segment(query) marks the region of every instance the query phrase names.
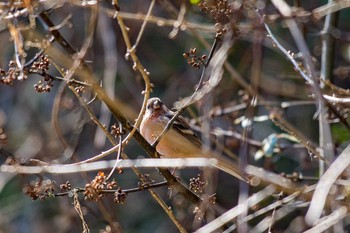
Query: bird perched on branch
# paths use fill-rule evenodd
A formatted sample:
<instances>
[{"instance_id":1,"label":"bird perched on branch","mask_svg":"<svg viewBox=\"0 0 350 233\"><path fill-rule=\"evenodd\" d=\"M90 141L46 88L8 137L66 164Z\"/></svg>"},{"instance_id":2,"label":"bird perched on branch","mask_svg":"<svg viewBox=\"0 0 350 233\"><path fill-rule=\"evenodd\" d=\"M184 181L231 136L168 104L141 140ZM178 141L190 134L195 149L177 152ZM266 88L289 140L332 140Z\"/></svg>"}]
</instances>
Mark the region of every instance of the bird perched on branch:
<instances>
[{"instance_id":1,"label":"bird perched on branch","mask_svg":"<svg viewBox=\"0 0 350 233\"><path fill-rule=\"evenodd\" d=\"M216 158L218 162L212 165L227 173L245 182L249 182L249 179L241 174L237 165L232 161L224 157L213 152L204 151L202 148L202 143L182 116L178 116L168 131L164 133L156 147L157 152L166 157L171 158L194 158L198 157L209 158ZM175 113L166 107L159 98L150 98L147 103L147 107L146 112L141 122L140 131L143 137L151 144L155 142Z\"/></svg>"}]
</instances>

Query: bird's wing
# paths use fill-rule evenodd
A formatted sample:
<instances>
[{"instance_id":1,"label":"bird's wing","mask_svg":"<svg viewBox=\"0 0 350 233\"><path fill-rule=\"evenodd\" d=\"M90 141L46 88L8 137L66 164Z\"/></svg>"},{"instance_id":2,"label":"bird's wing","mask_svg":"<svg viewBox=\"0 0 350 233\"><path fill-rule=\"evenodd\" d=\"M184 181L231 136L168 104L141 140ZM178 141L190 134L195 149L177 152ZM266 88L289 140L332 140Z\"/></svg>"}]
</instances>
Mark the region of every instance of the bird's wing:
<instances>
[{"instance_id":1,"label":"bird's wing","mask_svg":"<svg viewBox=\"0 0 350 233\"><path fill-rule=\"evenodd\" d=\"M183 117L179 116L178 116L174 122L172 126L173 126L173 130L174 128L178 133L182 135L190 141L194 143L196 145L200 147L202 146L202 144L200 140L191 128L187 122ZM169 118L169 120L173 117L175 113L171 112L171 113L165 115L165 117Z\"/></svg>"}]
</instances>

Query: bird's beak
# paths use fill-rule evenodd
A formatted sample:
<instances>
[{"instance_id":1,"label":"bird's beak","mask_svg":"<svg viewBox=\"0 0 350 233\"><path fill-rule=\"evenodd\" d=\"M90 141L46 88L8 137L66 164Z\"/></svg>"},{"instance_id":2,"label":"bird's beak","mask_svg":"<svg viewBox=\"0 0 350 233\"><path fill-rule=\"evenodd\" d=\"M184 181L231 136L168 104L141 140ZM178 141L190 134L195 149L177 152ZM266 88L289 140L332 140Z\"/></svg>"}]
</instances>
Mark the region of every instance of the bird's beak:
<instances>
[{"instance_id":1,"label":"bird's beak","mask_svg":"<svg viewBox=\"0 0 350 233\"><path fill-rule=\"evenodd\" d=\"M153 106L154 110L160 109L161 107L161 102L157 100L155 101Z\"/></svg>"}]
</instances>

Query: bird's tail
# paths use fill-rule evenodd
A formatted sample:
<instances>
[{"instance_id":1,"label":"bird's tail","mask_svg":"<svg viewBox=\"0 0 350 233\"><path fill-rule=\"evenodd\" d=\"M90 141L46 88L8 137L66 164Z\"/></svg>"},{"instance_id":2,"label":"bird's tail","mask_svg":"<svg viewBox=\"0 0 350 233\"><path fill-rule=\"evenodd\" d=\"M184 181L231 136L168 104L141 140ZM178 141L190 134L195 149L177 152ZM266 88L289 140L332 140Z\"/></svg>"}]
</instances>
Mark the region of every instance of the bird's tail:
<instances>
[{"instance_id":1,"label":"bird's tail","mask_svg":"<svg viewBox=\"0 0 350 233\"><path fill-rule=\"evenodd\" d=\"M215 167L245 182L250 183L250 180L247 175L242 174L242 173L240 170L238 165L232 161L224 157L220 156L215 158L218 160L217 161L217 163L212 165Z\"/></svg>"}]
</instances>

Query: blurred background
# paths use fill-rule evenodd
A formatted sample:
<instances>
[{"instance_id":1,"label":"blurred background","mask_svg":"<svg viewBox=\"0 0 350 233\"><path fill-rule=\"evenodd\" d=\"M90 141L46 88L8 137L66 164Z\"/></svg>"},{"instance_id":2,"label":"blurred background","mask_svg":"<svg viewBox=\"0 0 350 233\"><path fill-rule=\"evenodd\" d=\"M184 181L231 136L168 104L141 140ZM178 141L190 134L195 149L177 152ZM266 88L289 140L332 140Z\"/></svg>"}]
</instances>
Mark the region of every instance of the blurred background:
<instances>
[{"instance_id":1,"label":"blurred background","mask_svg":"<svg viewBox=\"0 0 350 233\"><path fill-rule=\"evenodd\" d=\"M0 1L1 24L0 41L0 65L1 69L0 98L0 164L15 164L30 165L33 158L45 163L72 163L90 158L112 147L104 134L91 119L65 81L60 80L69 67L62 65L69 55L66 49L56 41L50 41L50 31L57 29L75 51L79 51L86 42L89 32L94 29L93 40L83 59L108 95L118 103L118 109L133 123L142 107L144 84L141 74L133 69L134 64L127 50L111 1ZM267 23L277 39L285 49L295 54L295 59L302 66L302 57L286 24L276 7L269 1L214 1L205 1L206 6L225 6L229 10L230 30L234 29L233 42L224 65L224 71L221 81L206 97L190 106L183 115L201 138L210 139L212 148L236 160L243 157L246 162L272 172L295 178L300 174L307 178L297 180L298 185L310 185L316 183L319 175L319 164L297 140L272 122L269 115L276 111L313 145L318 145L319 129L313 91L288 59L268 36L263 23ZM195 1L161 1L119 0L118 4L120 17L124 20L131 43L138 41L135 53L149 74L150 81L154 86L151 96L159 96L168 107L173 107L175 102L192 95L199 82L204 67L194 68L183 55L196 47L196 56L208 55L215 39L219 22L212 10L208 12ZM83 188L96 176L97 172L91 172L62 175L43 174L29 175L0 172L0 232L83 232L82 221L74 208L72 194L58 197L40 196L37 201L28 196L28 187L40 186L53 188L53 193L60 193L60 185L69 181L71 188ZM84 218L91 232L179 232L177 228L146 189L138 192L128 194L124 204L113 203L114 195L106 195L98 201L85 200L81 192L79 198ZM240 192L238 180L216 170L211 170L207 195L216 194L216 204L208 209L204 219L197 219L194 204L165 186L155 189L169 207L185 229L191 232L237 205ZM333 40L331 56L331 71L323 90L325 94L347 97L349 85L349 10L345 8L336 12L336 22L329 32ZM297 1L286 1L293 9L293 19L298 23L312 56L316 74L320 77L323 50L322 43L325 17L316 18L318 10L328 1ZM306 227L303 218L307 208L292 207L273 225L274 232L295 232ZM79 97L86 101L94 114L107 129L117 122L107 107L94 97L94 93L87 84ZM335 154L349 143L349 131L339 118L330 113L329 118ZM18 64L28 64L44 47L43 54L48 54L48 66L46 71L53 79L47 79L33 68L21 70ZM124 169L122 174L114 173L113 178L122 189L138 188L139 178L129 169ZM267 227L260 224L272 214L268 212L249 220L247 229L252 232L267 231ZM147 157L146 153L134 139L123 150L131 159ZM187 185L202 169L187 168L176 171L180 181ZM156 182L165 180L156 169L140 169ZM55 61L47 51L48 46L66 55ZM347 104L334 105L346 121L348 111ZM250 210L250 213L275 201L276 197L272 196ZM41 16L44 12L57 28L50 29ZM268 184L262 183L249 189L249 195L260 190ZM154 3L141 37L137 40L147 13ZM90 26L92 11L97 7L97 20ZM247 153L240 153L244 139L248 146ZM244 127L247 119L253 121L251 127ZM115 159L116 152L102 159ZM257 99L256 106L251 105L253 97ZM11 77L11 68L15 70Z\"/></svg>"}]
</instances>

